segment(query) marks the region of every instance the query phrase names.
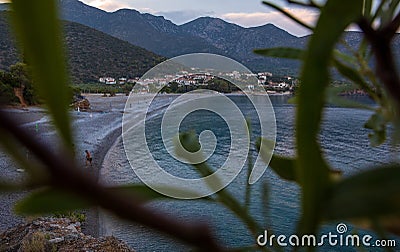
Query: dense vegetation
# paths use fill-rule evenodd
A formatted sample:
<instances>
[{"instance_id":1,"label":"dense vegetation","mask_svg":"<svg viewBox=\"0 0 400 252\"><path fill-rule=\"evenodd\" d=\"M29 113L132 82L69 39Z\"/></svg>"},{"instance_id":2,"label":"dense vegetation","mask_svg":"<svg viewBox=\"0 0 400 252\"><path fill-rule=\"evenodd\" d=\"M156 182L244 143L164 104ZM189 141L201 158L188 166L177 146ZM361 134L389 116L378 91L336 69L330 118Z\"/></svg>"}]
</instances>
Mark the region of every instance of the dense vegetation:
<instances>
[{"instance_id":1,"label":"dense vegetation","mask_svg":"<svg viewBox=\"0 0 400 252\"><path fill-rule=\"evenodd\" d=\"M80 93L92 93L111 94L122 93L129 94L133 87L135 85L130 83L119 85L121 84L113 85L108 85L97 83L90 83L88 84L78 84L72 85L73 90L74 90Z\"/></svg>"},{"instance_id":2,"label":"dense vegetation","mask_svg":"<svg viewBox=\"0 0 400 252\"><path fill-rule=\"evenodd\" d=\"M18 63L11 66L9 71L0 71L0 103L4 104L8 104L21 103L24 105L33 105L38 103L39 99L37 94L34 90L32 83L32 79L30 76L28 66L22 63ZM22 96L21 98L16 97L18 92L20 92Z\"/></svg>"},{"instance_id":3,"label":"dense vegetation","mask_svg":"<svg viewBox=\"0 0 400 252\"><path fill-rule=\"evenodd\" d=\"M164 58L139 47L135 46L106 34L80 24L65 21L64 23L66 49L68 53L68 63L72 83L84 83L97 82L99 78L109 76L114 78L125 77L134 77L143 75L148 70L157 64L164 60ZM8 12L2 11L0 14L0 32L3 34L0 37L0 69L6 70L13 64L15 64L21 60L15 47L13 36L9 31Z\"/></svg>"}]
</instances>

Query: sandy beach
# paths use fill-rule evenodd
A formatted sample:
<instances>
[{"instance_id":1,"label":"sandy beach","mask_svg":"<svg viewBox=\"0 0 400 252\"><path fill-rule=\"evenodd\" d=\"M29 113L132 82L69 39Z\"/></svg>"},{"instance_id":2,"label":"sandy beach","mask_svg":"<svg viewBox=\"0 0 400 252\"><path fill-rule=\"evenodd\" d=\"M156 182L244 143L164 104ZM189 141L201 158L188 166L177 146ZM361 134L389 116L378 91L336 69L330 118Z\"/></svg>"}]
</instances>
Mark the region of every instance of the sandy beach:
<instances>
[{"instance_id":1,"label":"sandy beach","mask_svg":"<svg viewBox=\"0 0 400 252\"><path fill-rule=\"evenodd\" d=\"M109 149L121 134L121 125L123 112L127 98L125 95L118 95L114 97L102 97L102 95L85 95L91 104L92 112L85 112L71 111L72 123L72 127L74 132L77 160L78 164L81 165L84 172L92 173L97 178L104 158ZM43 142L51 146L57 146L58 141L57 134L52 126L48 116L43 108L35 107L24 108L26 109L11 108L7 108L6 111L12 114L24 129L33 133ZM8 192L0 194L0 232L16 225L24 222L24 218L17 216L13 213L13 206L16 202L24 197L29 192ZM7 153L0 149L0 164L1 174L0 179L6 179L9 181L18 181L24 178L24 174ZM82 230L87 234L98 237L98 216L96 208L86 212L87 220ZM85 167L85 155L84 150L88 149L92 153L93 159L93 163L92 167ZM30 158L28 151L24 150L28 158Z\"/></svg>"},{"instance_id":2,"label":"sandy beach","mask_svg":"<svg viewBox=\"0 0 400 252\"><path fill-rule=\"evenodd\" d=\"M76 157L77 155L77 163L81 166L83 171L95 176L98 181L103 182L101 178L101 168L105 165L110 165L104 160L112 146L121 141L122 125L122 119L128 96L120 94L114 97L103 97L102 94L83 94L89 101L91 105L91 110L87 112L71 111L72 127L74 134ZM22 128L35 134L41 142L56 148L58 143L60 142L48 116L44 108L36 107L31 107L27 108L8 108L4 111L12 113L13 117L19 122ZM13 213L13 205L30 192L8 192L0 194L0 232L24 222L24 218ZM25 175L7 153L0 149L0 179L5 179L14 181L22 180ZM99 222L99 210L96 208L85 210L86 221L82 227L83 233L96 237L103 235L100 231ZM155 106L149 110L149 115L158 110L164 108L167 103L173 99L174 95L162 95L157 97L157 101ZM85 167L85 150L89 150L93 157L93 161L92 166ZM143 103L140 105L135 104L129 105L136 110L140 110L147 109L148 103ZM139 95L146 100L150 95ZM28 158L31 158L29 152L24 150Z\"/></svg>"}]
</instances>

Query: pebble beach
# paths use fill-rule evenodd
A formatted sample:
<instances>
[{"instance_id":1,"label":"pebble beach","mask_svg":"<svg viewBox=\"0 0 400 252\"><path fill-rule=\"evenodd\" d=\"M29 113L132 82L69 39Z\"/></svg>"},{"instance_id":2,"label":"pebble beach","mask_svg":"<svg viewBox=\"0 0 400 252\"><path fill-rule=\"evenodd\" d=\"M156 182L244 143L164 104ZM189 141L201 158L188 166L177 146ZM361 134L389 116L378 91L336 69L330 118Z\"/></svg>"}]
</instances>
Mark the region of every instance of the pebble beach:
<instances>
[{"instance_id":1,"label":"pebble beach","mask_svg":"<svg viewBox=\"0 0 400 252\"><path fill-rule=\"evenodd\" d=\"M104 97L101 95L90 94L85 96L91 104L91 110L87 112L71 111L72 125L74 136L76 153L78 165L81 165L83 171L91 174L97 178L105 155L116 140L121 134L121 127L123 112L127 98L125 95L118 95L114 97ZM50 146L58 147L59 140L45 109L37 107L22 108L6 108L5 111L12 114L14 118L18 121L22 128L34 134L42 142ZM24 218L13 213L13 205L30 192L7 192L0 194L0 233L6 230L24 222ZM0 179L16 182L21 180L25 177L25 172L16 163L3 149L0 149ZM84 232L95 237L98 237L98 215L96 209L86 210L87 221L82 228ZM93 157L93 166L85 167L85 150L89 150ZM31 154L21 146L21 151L26 155L29 160Z\"/></svg>"}]
</instances>

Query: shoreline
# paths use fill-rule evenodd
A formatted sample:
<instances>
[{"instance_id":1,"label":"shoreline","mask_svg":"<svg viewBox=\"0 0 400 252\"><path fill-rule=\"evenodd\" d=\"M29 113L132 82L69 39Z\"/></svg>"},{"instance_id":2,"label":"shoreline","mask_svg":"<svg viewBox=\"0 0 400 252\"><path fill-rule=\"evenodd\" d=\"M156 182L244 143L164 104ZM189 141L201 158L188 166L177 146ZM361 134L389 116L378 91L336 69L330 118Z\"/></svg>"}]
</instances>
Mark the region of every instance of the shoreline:
<instances>
[{"instance_id":1,"label":"shoreline","mask_svg":"<svg viewBox=\"0 0 400 252\"><path fill-rule=\"evenodd\" d=\"M120 137L122 133L122 126L107 135L102 139L102 144L101 142L99 147L92 152L94 158L93 167L90 168L90 172L94 172L97 181L100 182L100 170L102 169L103 163L107 154L115 143ZM86 217L85 222L82 227L82 232L87 235L90 235L97 238L101 236L100 227L100 218L99 213L100 209L97 207L92 207L94 208L84 210Z\"/></svg>"},{"instance_id":2,"label":"shoreline","mask_svg":"<svg viewBox=\"0 0 400 252\"><path fill-rule=\"evenodd\" d=\"M122 130L122 112L125 108L126 96L120 96L103 98L97 95L86 95L93 106L93 111L84 112L70 111L71 119L71 126L74 134L77 164L86 173L92 173L98 181L102 164L107 153L111 147L121 134ZM51 145L56 149L59 142L57 135L45 109L36 106L28 107L2 107L1 109L12 115L23 129L32 133L42 142L47 145ZM32 191L18 191L16 192L5 192L0 195L0 199L2 203L0 207L0 233L18 225L26 222L26 218L16 215L13 210L14 204ZM24 172L18 171L19 167L18 165L3 148L0 148L0 167L2 171L1 178L17 182L22 180L26 176ZM99 233L98 212L96 208L82 210L86 215L87 218L82 227L85 234L97 237ZM91 151L93 158L93 166L86 169L83 152L86 148Z\"/></svg>"}]
</instances>

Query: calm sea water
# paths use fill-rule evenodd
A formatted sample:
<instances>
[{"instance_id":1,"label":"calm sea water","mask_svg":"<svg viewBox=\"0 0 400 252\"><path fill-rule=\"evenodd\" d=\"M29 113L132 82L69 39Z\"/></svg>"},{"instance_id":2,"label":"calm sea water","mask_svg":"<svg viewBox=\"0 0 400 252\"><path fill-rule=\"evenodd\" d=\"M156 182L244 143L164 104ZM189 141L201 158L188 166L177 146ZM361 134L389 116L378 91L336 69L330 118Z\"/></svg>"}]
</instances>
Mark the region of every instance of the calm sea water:
<instances>
[{"instance_id":1,"label":"calm sea water","mask_svg":"<svg viewBox=\"0 0 400 252\"><path fill-rule=\"evenodd\" d=\"M384 145L378 148L373 148L369 146L368 136L369 130L362 128L372 113L365 110L333 107L326 107L320 141L327 159L332 166L343 171L345 177L374 165L387 163L395 157L390 145ZM251 201L249 208L251 213L264 229L272 230L276 233L289 235L294 234L297 221L299 217L299 187L295 184L280 179L268 168L260 181L253 185ZM167 201L151 202L148 206L172 216L182 222L200 221L209 223L221 243L230 247L255 245L255 241L251 236L242 222L233 215L229 210L218 204L206 203L198 200L186 201L171 200ZM113 235L124 240L137 251L187 251L188 247L139 225L127 224L106 213L101 213L101 233L107 235ZM215 152L207 162L216 169L222 164L228 155L230 143L229 132L227 125L220 117L213 113L206 111L198 111L189 115L183 122L181 126L181 132L191 129L199 133L204 130L212 130L217 137L218 144ZM163 110L153 114L147 123L146 134L148 144L153 156L162 167L172 174L183 177L192 178L198 176L192 167L183 164L169 156L162 143L159 129L163 113ZM294 156L294 135L293 128L295 107L287 102L288 97L282 96L270 97L275 111L277 127L277 139L275 153L288 156ZM113 147L106 156L101 173L101 179L104 183L113 184L123 184L140 182L130 167L124 152L121 139ZM230 96L246 117L251 118L253 140L260 135L259 123L253 108L247 99L243 96ZM243 203L246 181L246 169L243 169L237 178L228 186L228 190ZM324 226L322 232L336 231L336 223L331 223ZM354 100L373 105L371 101L364 97L355 97ZM268 203L263 202L262 196L265 192L263 184L267 186ZM320 248L320 251L335 251L334 248ZM340 250L354 251L353 247ZM160 101L153 104L159 106Z\"/></svg>"}]
</instances>

